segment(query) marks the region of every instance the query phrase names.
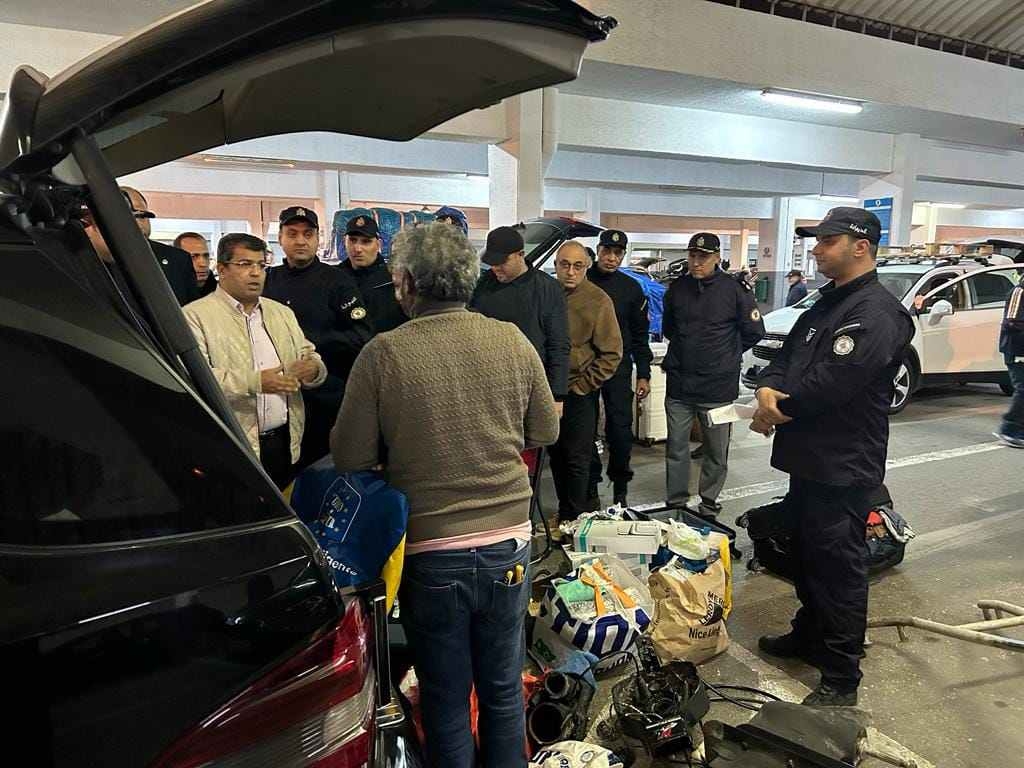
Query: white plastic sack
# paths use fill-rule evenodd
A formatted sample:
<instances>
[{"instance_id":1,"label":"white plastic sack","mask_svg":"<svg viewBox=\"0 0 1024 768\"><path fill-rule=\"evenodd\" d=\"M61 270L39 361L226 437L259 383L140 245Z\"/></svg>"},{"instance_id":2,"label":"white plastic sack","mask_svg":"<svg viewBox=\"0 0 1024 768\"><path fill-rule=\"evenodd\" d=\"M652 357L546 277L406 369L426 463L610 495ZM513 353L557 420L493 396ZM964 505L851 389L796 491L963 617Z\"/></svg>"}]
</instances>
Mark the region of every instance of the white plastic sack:
<instances>
[{"instance_id":1,"label":"white plastic sack","mask_svg":"<svg viewBox=\"0 0 1024 768\"><path fill-rule=\"evenodd\" d=\"M672 553L690 560L701 561L707 559L710 551L708 542L700 532L686 524L676 520L670 520L667 535L667 547Z\"/></svg>"},{"instance_id":2,"label":"white plastic sack","mask_svg":"<svg viewBox=\"0 0 1024 768\"><path fill-rule=\"evenodd\" d=\"M534 755L529 764L538 768L621 768L622 762L608 750L602 747L578 741L565 741L541 749Z\"/></svg>"}]
</instances>

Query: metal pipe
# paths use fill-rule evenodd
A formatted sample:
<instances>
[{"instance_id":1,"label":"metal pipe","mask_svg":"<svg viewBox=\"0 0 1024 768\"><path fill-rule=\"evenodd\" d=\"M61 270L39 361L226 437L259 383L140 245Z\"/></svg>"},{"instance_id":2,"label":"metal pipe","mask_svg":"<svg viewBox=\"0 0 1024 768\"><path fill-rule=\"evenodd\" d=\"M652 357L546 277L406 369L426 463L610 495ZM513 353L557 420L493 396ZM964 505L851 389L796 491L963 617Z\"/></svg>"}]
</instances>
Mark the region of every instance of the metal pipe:
<instances>
[{"instance_id":1,"label":"metal pipe","mask_svg":"<svg viewBox=\"0 0 1024 768\"><path fill-rule=\"evenodd\" d=\"M913 627L953 638L1004 649L1018 651L1024 651L1024 640L1005 637L948 625L916 617L885 617L868 621L867 628L895 627L900 631L902 641L902 629L906 627Z\"/></svg>"},{"instance_id":2,"label":"metal pipe","mask_svg":"<svg viewBox=\"0 0 1024 768\"><path fill-rule=\"evenodd\" d=\"M998 612L1002 612L1018 616L1024 616L1024 607L1018 606L1004 601L994 600L983 600L978 602L977 606L983 610L988 609Z\"/></svg>"},{"instance_id":3,"label":"metal pipe","mask_svg":"<svg viewBox=\"0 0 1024 768\"><path fill-rule=\"evenodd\" d=\"M1009 628L1019 626L1024 626L1024 616L1010 616L1012 617L993 619L985 621L958 625L959 629L982 631L988 631Z\"/></svg>"}]
</instances>

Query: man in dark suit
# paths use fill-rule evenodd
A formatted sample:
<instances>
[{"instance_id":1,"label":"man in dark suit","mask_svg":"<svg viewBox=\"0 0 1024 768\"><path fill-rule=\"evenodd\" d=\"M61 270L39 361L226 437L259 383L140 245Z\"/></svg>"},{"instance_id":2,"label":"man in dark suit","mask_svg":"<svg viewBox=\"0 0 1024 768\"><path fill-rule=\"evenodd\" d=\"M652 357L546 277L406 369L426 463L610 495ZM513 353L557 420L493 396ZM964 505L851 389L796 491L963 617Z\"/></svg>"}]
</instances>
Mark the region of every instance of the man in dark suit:
<instances>
[{"instance_id":1,"label":"man in dark suit","mask_svg":"<svg viewBox=\"0 0 1024 768\"><path fill-rule=\"evenodd\" d=\"M151 229L151 220L156 216L149 208L147 200L139 191L129 187L122 187L121 190L129 204L133 215L141 231L147 238L152 251L180 305L184 305L199 298L200 294L190 255L183 250L150 239Z\"/></svg>"}]
</instances>

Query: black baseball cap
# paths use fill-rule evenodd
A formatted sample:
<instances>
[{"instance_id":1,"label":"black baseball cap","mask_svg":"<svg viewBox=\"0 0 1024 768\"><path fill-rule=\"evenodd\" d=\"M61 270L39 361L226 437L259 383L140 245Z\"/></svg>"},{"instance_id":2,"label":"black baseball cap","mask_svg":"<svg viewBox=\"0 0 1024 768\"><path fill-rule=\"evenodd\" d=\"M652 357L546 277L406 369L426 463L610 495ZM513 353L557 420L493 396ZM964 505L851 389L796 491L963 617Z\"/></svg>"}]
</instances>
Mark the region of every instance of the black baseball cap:
<instances>
[{"instance_id":1,"label":"black baseball cap","mask_svg":"<svg viewBox=\"0 0 1024 768\"><path fill-rule=\"evenodd\" d=\"M525 250L525 244L520 230L514 227L502 226L488 232L485 248L481 255L481 261L490 266L497 266L503 264L511 254Z\"/></svg>"},{"instance_id":2,"label":"black baseball cap","mask_svg":"<svg viewBox=\"0 0 1024 768\"><path fill-rule=\"evenodd\" d=\"M803 277L803 274L801 270L793 269L786 275L787 278L792 277Z\"/></svg>"},{"instance_id":3,"label":"black baseball cap","mask_svg":"<svg viewBox=\"0 0 1024 768\"><path fill-rule=\"evenodd\" d=\"M626 248L628 244L628 237L624 231L612 229L606 229L601 232L598 247Z\"/></svg>"},{"instance_id":4,"label":"black baseball cap","mask_svg":"<svg viewBox=\"0 0 1024 768\"><path fill-rule=\"evenodd\" d=\"M292 206L281 211L279 217L279 225L282 226L298 220L303 220L307 222L315 229L319 229L318 218L315 212L308 208L301 206Z\"/></svg>"},{"instance_id":5,"label":"black baseball cap","mask_svg":"<svg viewBox=\"0 0 1024 768\"><path fill-rule=\"evenodd\" d=\"M878 244L881 238L881 224L876 215L862 208L846 207L838 207L830 210L818 225L811 227L796 227L796 234L802 237L826 237L832 235L850 235L858 239L867 239L873 244Z\"/></svg>"},{"instance_id":6,"label":"black baseball cap","mask_svg":"<svg viewBox=\"0 0 1024 768\"><path fill-rule=\"evenodd\" d=\"M358 235L370 238L379 238L379 233L378 224L373 217L363 215L359 215L349 220L346 229L346 235Z\"/></svg>"},{"instance_id":7,"label":"black baseball cap","mask_svg":"<svg viewBox=\"0 0 1024 768\"><path fill-rule=\"evenodd\" d=\"M687 250L694 250L706 253L718 253L722 250L720 240L717 235L704 232L695 234L690 240L688 245Z\"/></svg>"}]
</instances>

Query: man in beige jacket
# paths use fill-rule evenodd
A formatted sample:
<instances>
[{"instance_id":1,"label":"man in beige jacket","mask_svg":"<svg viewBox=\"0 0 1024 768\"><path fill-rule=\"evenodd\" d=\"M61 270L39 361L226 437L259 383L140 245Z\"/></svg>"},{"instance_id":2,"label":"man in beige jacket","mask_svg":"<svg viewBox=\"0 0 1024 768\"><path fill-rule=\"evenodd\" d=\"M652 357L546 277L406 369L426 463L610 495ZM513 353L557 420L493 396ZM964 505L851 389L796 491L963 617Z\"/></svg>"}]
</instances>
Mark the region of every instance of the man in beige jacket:
<instances>
[{"instance_id":1,"label":"man in beige jacket","mask_svg":"<svg viewBox=\"0 0 1024 768\"><path fill-rule=\"evenodd\" d=\"M607 294L587 279L587 271L592 264L590 255L581 243L570 241L561 246L556 255L556 275L566 295L570 344L568 391L561 420L559 441L549 450L552 475L559 501L559 520L572 520L588 510L590 461L596 436L599 392L603 383L614 375L622 358L622 339L613 303Z\"/></svg>"},{"instance_id":2,"label":"man in beige jacket","mask_svg":"<svg viewBox=\"0 0 1024 768\"><path fill-rule=\"evenodd\" d=\"M292 480L294 464L298 461L305 419L300 389L319 387L327 377L326 369L314 347L304 336L293 312L283 304L261 297L265 279L267 246L260 238L235 232L222 237L217 248L218 287L213 293L186 306L183 313L251 445L271 479L282 489Z\"/></svg>"}]
</instances>

